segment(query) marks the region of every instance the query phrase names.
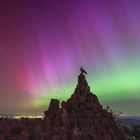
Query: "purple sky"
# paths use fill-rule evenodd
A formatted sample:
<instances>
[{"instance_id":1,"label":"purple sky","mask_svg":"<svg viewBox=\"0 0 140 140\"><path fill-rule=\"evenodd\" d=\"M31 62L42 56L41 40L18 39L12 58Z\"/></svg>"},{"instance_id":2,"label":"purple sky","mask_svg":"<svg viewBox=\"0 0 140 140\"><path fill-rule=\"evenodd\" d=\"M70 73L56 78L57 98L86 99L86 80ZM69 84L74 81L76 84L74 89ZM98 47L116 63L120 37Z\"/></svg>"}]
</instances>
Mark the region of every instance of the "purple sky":
<instances>
[{"instance_id":1,"label":"purple sky","mask_svg":"<svg viewBox=\"0 0 140 140\"><path fill-rule=\"evenodd\" d=\"M138 115L140 114L138 106L140 105L140 67L139 62L140 58L139 53L140 55L140 0L56 0L12 0L5 0L0 3L0 112L25 113L41 113L48 104L50 98L67 99L73 92L76 85L79 68L81 66L85 67L88 72L88 78L92 91L95 92L103 104L109 104L116 110L120 110L124 111L126 115Z\"/></svg>"}]
</instances>

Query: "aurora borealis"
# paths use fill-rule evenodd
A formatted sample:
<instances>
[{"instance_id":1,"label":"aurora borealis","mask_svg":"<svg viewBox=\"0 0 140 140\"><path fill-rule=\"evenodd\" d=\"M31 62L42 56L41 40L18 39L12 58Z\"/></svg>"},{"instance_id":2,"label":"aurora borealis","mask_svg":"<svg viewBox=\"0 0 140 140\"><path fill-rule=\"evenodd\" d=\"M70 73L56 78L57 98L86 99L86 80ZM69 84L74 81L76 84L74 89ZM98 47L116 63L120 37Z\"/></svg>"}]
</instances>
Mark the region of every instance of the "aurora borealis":
<instances>
[{"instance_id":1,"label":"aurora borealis","mask_svg":"<svg viewBox=\"0 0 140 140\"><path fill-rule=\"evenodd\" d=\"M54 0L12 0L14 1L6 0L0 3L0 112L38 114L42 113L47 106L51 98L56 98L61 100L65 100L69 98L75 89L77 82L77 77L79 73L79 69L82 65L88 72L87 79L91 88L91 91L96 94L103 105L109 104L113 109L123 111L127 115L140 115L139 107L140 105L140 29L140 0Z\"/></svg>"}]
</instances>

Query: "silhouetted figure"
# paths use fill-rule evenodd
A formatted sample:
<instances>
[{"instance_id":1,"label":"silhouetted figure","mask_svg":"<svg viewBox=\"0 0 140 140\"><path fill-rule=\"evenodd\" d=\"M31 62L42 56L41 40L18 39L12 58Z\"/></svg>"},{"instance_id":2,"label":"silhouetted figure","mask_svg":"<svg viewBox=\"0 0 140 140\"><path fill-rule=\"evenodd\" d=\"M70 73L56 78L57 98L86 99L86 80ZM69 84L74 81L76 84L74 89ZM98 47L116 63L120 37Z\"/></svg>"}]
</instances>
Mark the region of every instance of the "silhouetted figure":
<instances>
[{"instance_id":1,"label":"silhouetted figure","mask_svg":"<svg viewBox=\"0 0 140 140\"><path fill-rule=\"evenodd\" d=\"M87 73L83 68L82 66L80 69L80 70L83 75L84 73L87 74Z\"/></svg>"}]
</instances>

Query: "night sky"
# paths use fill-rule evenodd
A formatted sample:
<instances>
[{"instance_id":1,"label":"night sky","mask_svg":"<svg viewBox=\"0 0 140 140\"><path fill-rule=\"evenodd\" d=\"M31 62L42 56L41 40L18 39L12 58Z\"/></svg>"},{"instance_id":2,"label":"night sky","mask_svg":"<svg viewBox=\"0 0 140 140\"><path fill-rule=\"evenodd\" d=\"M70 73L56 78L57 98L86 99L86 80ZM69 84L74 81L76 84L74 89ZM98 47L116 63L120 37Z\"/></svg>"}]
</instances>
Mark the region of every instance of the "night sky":
<instances>
[{"instance_id":1,"label":"night sky","mask_svg":"<svg viewBox=\"0 0 140 140\"><path fill-rule=\"evenodd\" d=\"M75 89L80 66L82 66L88 71L87 79L91 88L91 91L96 94L103 105L109 105L115 110L119 110L123 111L125 115L140 115L139 105L140 106L140 0L2 0L0 3L0 113L39 114L43 113L44 109L48 107L48 104L51 98L56 98L61 100L65 100L69 98Z\"/></svg>"}]
</instances>

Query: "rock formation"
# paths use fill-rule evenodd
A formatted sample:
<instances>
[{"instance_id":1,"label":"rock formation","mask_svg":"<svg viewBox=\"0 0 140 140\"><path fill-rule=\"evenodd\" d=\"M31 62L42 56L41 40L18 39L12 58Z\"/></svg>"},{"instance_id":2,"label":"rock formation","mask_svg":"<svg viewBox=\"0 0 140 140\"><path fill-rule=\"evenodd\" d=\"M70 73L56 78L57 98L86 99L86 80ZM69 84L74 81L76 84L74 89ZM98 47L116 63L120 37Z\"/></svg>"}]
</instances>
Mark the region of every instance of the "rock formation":
<instances>
[{"instance_id":1,"label":"rock formation","mask_svg":"<svg viewBox=\"0 0 140 140\"><path fill-rule=\"evenodd\" d=\"M100 104L96 95L90 92L90 87L89 87L84 74L82 73L81 73L78 78L78 83L76 88L70 99L67 100L67 102L62 102L60 108L60 104L59 100L53 99L51 100L49 108L46 112L45 110L44 127L46 131L47 135L47 136L46 140L125 140L124 136L123 135L118 128L113 117L113 115L102 108L101 104Z\"/></svg>"}]
</instances>

